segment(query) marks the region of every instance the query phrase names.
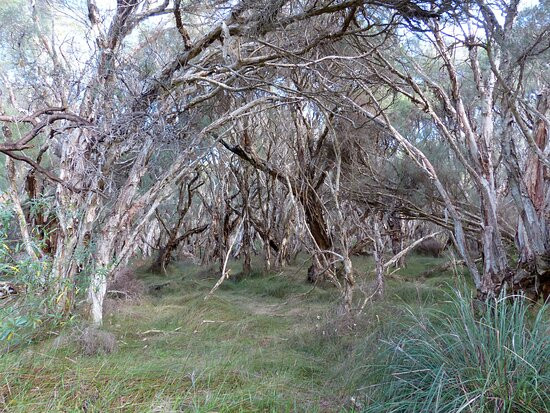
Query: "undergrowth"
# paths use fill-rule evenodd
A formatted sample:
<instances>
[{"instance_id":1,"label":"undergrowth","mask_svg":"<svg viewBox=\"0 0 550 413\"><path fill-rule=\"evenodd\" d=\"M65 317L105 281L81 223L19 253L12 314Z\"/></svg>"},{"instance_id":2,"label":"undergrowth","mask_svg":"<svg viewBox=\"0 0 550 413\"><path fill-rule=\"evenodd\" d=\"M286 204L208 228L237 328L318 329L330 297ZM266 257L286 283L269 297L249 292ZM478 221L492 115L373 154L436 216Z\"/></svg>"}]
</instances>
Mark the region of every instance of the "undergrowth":
<instances>
[{"instance_id":1,"label":"undergrowth","mask_svg":"<svg viewBox=\"0 0 550 413\"><path fill-rule=\"evenodd\" d=\"M391 349L408 346L404 332L417 339L422 332L432 334L444 332L445 322L458 323L458 317L448 308L446 294L453 282L450 274L442 274L428 283L414 278L422 271L416 257L410 257L412 272L403 272L387 280L385 298L369 301L360 315L349 317L339 314L341 299L336 290L326 286L312 286L306 282L306 266L299 262L281 271L264 272L257 262L253 276L237 281L229 280L209 298L205 298L218 277L215 270L181 263L172 267L166 277L139 271L138 276L148 292L138 299L113 301L105 318L104 329L116 337L117 350L109 354L86 355L71 338L83 326L67 325L52 332L52 337L0 356L0 411L15 412L112 412L356 412L366 409L373 411L438 411L406 409L414 404L398 397L389 406L387 397L408 388L389 379L393 372L381 367L387 361L398 367L400 360ZM408 331L396 320L407 320L407 313L424 315L427 310L438 311L439 318L418 316L424 329L409 325ZM356 259L355 265L360 280L372 266L370 260ZM460 342L436 335L432 342L423 337L433 347L440 343L452 342L458 352ZM438 356L450 358L442 364L459 365L460 357L453 353ZM232 273L239 273L239 263L231 263ZM358 291L356 305L361 305L363 297ZM497 393L487 391L484 396L488 400ZM513 388L527 391L528 387L517 384ZM488 338L485 342L489 352L493 341ZM417 407L422 402L420 394L416 398ZM410 370L406 364L398 372ZM448 391L455 397L453 386ZM517 373L529 374L525 369Z\"/></svg>"},{"instance_id":2,"label":"undergrowth","mask_svg":"<svg viewBox=\"0 0 550 413\"><path fill-rule=\"evenodd\" d=\"M0 355L18 346L25 345L40 337L49 329L58 327L71 321L67 317L58 314L55 294L48 291L46 277L50 270L51 263L46 259L31 260L24 251L22 243L13 239L13 234L10 234L10 224L13 220L14 212L9 205L0 204L0 285L10 285L14 290L12 294L0 297ZM40 250L41 245L33 239L30 246L36 251Z\"/></svg>"},{"instance_id":3,"label":"undergrowth","mask_svg":"<svg viewBox=\"0 0 550 413\"><path fill-rule=\"evenodd\" d=\"M470 293L456 290L448 297L447 305L443 309L420 312L409 311L407 319L398 325L398 333L384 339L377 353L369 358L370 373L365 375L364 381L371 384L365 387L364 412L528 412L533 413L550 411L550 369L547 364L550 357L550 325L548 321L547 304L537 308L523 297L502 295L497 299L483 305L475 302Z\"/></svg>"}]
</instances>

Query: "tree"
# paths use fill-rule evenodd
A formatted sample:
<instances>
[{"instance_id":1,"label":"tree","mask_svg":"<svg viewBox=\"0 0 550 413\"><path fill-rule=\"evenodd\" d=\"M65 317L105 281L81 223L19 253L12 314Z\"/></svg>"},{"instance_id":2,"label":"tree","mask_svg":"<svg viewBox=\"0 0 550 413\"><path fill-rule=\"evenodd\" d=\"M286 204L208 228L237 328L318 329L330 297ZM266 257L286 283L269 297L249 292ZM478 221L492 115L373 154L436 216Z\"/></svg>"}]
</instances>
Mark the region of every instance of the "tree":
<instances>
[{"instance_id":1,"label":"tree","mask_svg":"<svg viewBox=\"0 0 550 413\"><path fill-rule=\"evenodd\" d=\"M14 115L2 115L1 122L29 125L29 131L16 142L0 144L0 151L13 159L24 162L47 177L56 190L57 240L49 282L60 292L60 308L70 308L72 296L72 280L92 262L90 294L92 319L100 324L107 279L135 250L132 240L137 239L161 203L171 195L174 185L208 155L217 139L233 127L234 120L273 104L296 103L296 97L304 100L308 92L292 93L285 87L277 87L278 70L270 70L269 65L290 55L299 56L309 54L325 40L344 36L354 16L364 9L364 4L352 1L338 3L326 2L216 2L205 6L201 3L118 1L113 11L103 10L93 0L87 0L85 11L71 2L53 1L41 9L32 1L30 19L34 31L30 37L37 45L34 51L42 64L33 66L39 76L28 79L3 79L4 87L12 90L9 94L13 108L20 108L25 95L16 93L25 88L46 105L37 105L37 100ZM92 40L79 51L74 44L67 50L61 31L54 26L47 34L40 14L43 9L53 16L60 10L76 16L73 24ZM330 245L321 223L316 196L305 187L300 194L321 249ZM175 148L170 166L151 183L150 170L162 149ZM428 13L414 3L376 2L383 8L397 8L408 15ZM40 141L53 168L48 168L24 152ZM290 36L306 23L318 31L314 37L293 43ZM198 29L185 27L191 15L200 9L209 14ZM158 49L168 33L177 33L181 47ZM137 42L133 31L144 27L144 38ZM163 51L141 62L146 50ZM248 91L246 101L231 98ZM147 24L155 19L162 24L152 29ZM77 251L90 250L86 259ZM226 107L211 104L226 100ZM163 25L168 17L176 24Z\"/></svg>"},{"instance_id":2,"label":"tree","mask_svg":"<svg viewBox=\"0 0 550 413\"><path fill-rule=\"evenodd\" d=\"M405 151L429 177L437 189L446 211L454 222L454 240L473 277L481 297L497 295L505 282L517 286L522 280L531 279L519 288L539 295L539 283L546 278L548 242L543 233L548 233L547 224L541 217L541 201L537 213L534 205L548 190L542 182L547 157L543 154L547 137L544 90L536 104L529 97L529 79L526 75L527 64L548 49L542 40L549 26L543 24L526 49L528 53L511 56L513 32L517 25L518 1L503 3L504 24L499 24L493 8L481 1L463 5L446 26L435 19L426 20L424 30L413 30L417 40L383 52L369 40L357 44L359 51L375 50L364 62L369 71L357 80L375 108L376 114L361 109L366 115L381 118ZM419 148L399 132L384 107L383 95L372 87L372 78L384 84L391 93L406 98L427 115L453 155L459 161L477 196L483 261L481 275L467 246L464 227L466 209L454 201L431 162ZM514 270L507 248L506 229L510 224L503 215L502 205L509 199L508 189L516 206L519 219L516 239L520 260ZM526 145L531 151L529 167L517 150ZM436 64L444 67L444 75L428 71ZM527 189L527 182L538 182L538 192ZM428 44L433 48L434 53L423 53ZM473 90L465 86L467 80L475 86ZM537 169L539 178L528 178ZM532 121L529 127L524 117L531 117ZM533 136L539 136L538 143Z\"/></svg>"}]
</instances>

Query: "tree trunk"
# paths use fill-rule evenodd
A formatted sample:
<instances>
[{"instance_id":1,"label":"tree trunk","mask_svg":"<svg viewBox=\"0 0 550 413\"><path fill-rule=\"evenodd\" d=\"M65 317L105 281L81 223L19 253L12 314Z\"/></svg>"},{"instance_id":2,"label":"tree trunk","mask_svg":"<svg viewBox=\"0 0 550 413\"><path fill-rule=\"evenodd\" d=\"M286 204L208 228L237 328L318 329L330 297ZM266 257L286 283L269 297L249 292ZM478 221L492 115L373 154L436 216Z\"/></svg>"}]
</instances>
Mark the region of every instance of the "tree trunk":
<instances>
[{"instance_id":1,"label":"tree trunk","mask_svg":"<svg viewBox=\"0 0 550 413\"><path fill-rule=\"evenodd\" d=\"M250 237L249 221L246 217L243 222L243 226L242 247L243 261L242 276L246 278L250 276L251 270L251 251L250 244L251 246Z\"/></svg>"},{"instance_id":2,"label":"tree trunk","mask_svg":"<svg viewBox=\"0 0 550 413\"><path fill-rule=\"evenodd\" d=\"M345 313L349 313L352 311L353 299L353 295L355 283L355 279L353 273L353 269L351 260L348 256L344 256L343 265L344 291L343 297L344 309Z\"/></svg>"},{"instance_id":3,"label":"tree trunk","mask_svg":"<svg viewBox=\"0 0 550 413\"><path fill-rule=\"evenodd\" d=\"M379 214L376 214L373 220L374 244L374 249L373 254L375 263L376 279L376 293L381 297L384 293L384 251L385 247L380 230L380 219Z\"/></svg>"},{"instance_id":4,"label":"tree trunk","mask_svg":"<svg viewBox=\"0 0 550 413\"><path fill-rule=\"evenodd\" d=\"M395 216L395 212L392 212L389 216L387 222L388 222L389 232L391 243L392 252L394 256L404 249L404 234L402 230L402 224L400 219ZM405 262L406 257L404 254L396 263L396 267L405 267Z\"/></svg>"},{"instance_id":5,"label":"tree trunk","mask_svg":"<svg viewBox=\"0 0 550 413\"><path fill-rule=\"evenodd\" d=\"M249 181L250 175L248 166L244 164L244 169L239 183L242 201L243 202L242 213L243 225L242 244L242 248L241 250L243 257L242 277L246 278L250 276L251 270L251 249L250 226L250 210L249 205L250 199L250 188ZM248 137L248 134L244 135ZM247 142L246 146L248 146Z\"/></svg>"},{"instance_id":6,"label":"tree trunk","mask_svg":"<svg viewBox=\"0 0 550 413\"><path fill-rule=\"evenodd\" d=\"M331 271L330 265L331 259L329 253L332 249L332 242L328 234L323 212L323 207L319 198L315 192L308 188L301 193L299 198L304 208L306 224L314 241L316 248L319 252L318 256L309 268L307 280L310 282L314 282L318 281L321 274L327 271Z\"/></svg>"},{"instance_id":7,"label":"tree trunk","mask_svg":"<svg viewBox=\"0 0 550 413\"><path fill-rule=\"evenodd\" d=\"M22 208L17 185L17 176L14 162L10 157L6 157L6 167L9 184L8 192L13 205L13 208L15 212L19 226L25 249L30 259L35 262L38 262L38 257L33 247L31 239L28 230L28 225ZM45 281L43 278L41 282Z\"/></svg>"},{"instance_id":8,"label":"tree trunk","mask_svg":"<svg viewBox=\"0 0 550 413\"><path fill-rule=\"evenodd\" d=\"M533 299L537 299L542 295L546 301L550 292L550 218L550 205L548 201L550 197L549 170L536 153L530 155L523 177L519 165L515 148L509 143L507 162L513 183L512 194L519 212L516 240L519 254L519 258L513 279L514 289L523 291ZM550 131L544 119L539 119L536 123L533 133L536 147L541 153L547 153ZM550 114L550 88L546 88L539 97L536 110L547 118Z\"/></svg>"}]
</instances>

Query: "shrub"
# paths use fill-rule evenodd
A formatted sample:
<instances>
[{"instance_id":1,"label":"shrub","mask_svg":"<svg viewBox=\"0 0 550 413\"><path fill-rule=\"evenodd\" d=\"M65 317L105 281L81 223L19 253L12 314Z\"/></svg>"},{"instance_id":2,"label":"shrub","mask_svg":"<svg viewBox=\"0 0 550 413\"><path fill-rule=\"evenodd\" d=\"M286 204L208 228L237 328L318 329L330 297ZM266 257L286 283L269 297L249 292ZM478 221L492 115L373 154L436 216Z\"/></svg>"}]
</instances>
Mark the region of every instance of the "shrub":
<instances>
[{"instance_id":1,"label":"shrub","mask_svg":"<svg viewBox=\"0 0 550 413\"><path fill-rule=\"evenodd\" d=\"M533 313L525 298L503 296L486 305L480 314L476 314L472 297L455 291L448 310L435 312L425 317L411 315L412 321L408 328L394 339L383 342L383 367L373 368L370 373L377 382L366 399L364 410L370 412L536 412L550 411L550 374L548 363L550 359L549 326L545 305Z\"/></svg>"},{"instance_id":2,"label":"shrub","mask_svg":"<svg viewBox=\"0 0 550 413\"><path fill-rule=\"evenodd\" d=\"M21 244L13 239L12 228L13 212L9 206L0 204L0 285L4 285L3 292L0 296L0 353L11 349L23 343L27 343L42 333L46 326L50 327L59 324L61 317L55 312L56 298L44 288L43 282L50 269L50 262L46 259L34 261L27 257Z\"/></svg>"}]
</instances>

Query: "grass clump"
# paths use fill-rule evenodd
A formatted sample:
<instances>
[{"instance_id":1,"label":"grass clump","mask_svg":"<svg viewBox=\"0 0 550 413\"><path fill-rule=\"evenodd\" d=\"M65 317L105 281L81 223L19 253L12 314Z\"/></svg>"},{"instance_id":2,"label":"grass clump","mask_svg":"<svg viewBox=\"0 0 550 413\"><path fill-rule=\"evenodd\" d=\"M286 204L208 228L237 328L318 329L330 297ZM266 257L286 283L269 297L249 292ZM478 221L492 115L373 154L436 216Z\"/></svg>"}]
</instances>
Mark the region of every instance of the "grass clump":
<instances>
[{"instance_id":1,"label":"grass clump","mask_svg":"<svg viewBox=\"0 0 550 413\"><path fill-rule=\"evenodd\" d=\"M116 350L117 346L116 339L113 333L104 331L92 326L84 328L78 339L78 343L82 353L89 356L101 354L109 354Z\"/></svg>"},{"instance_id":2,"label":"grass clump","mask_svg":"<svg viewBox=\"0 0 550 413\"><path fill-rule=\"evenodd\" d=\"M451 296L450 304L443 310L435 310L427 315L416 315L411 311L408 327L393 339L383 341L381 352L383 359L378 368L373 368L367 381L377 384L370 387L362 410L369 412L535 412L550 411L550 373L548 362L550 357L549 326L547 315L547 305L541 307L534 313L524 297L502 296L487 304L480 314L476 312L473 298L456 290Z\"/></svg>"}]
</instances>

